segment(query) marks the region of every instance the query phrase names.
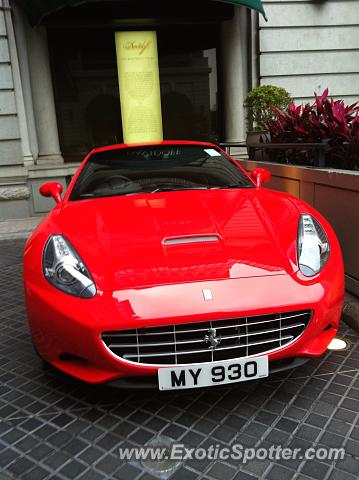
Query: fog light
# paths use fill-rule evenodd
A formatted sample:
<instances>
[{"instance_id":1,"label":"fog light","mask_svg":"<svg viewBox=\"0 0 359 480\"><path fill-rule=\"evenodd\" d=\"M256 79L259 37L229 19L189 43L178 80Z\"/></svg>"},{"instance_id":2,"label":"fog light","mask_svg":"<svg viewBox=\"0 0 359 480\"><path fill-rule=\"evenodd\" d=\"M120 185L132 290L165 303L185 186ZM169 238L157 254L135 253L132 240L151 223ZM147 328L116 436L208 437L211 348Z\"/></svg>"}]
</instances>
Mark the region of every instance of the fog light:
<instances>
[{"instance_id":1,"label":"fog light","mask_svg":"<svg viewBox=\"0 0 359 480\"><path fill-rule=\"evenodd\" d=\"M341 350L345 350L349 348L349 343L346 341L340 338L334 338L330 343L328 347L328 350L337 351Z\"/></svg>"}]
</instances>

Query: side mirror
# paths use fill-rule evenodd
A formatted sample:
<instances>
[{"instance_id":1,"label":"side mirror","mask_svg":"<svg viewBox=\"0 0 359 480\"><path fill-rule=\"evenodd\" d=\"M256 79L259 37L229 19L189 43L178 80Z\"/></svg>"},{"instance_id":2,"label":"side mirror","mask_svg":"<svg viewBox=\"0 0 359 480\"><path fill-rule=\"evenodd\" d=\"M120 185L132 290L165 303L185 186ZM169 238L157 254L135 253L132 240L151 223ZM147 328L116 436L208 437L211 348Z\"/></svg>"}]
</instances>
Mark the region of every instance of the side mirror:
<instances>
[{"instance_id":1,"label":"side mirror","mask_svg":"<svg viewBox=\"0 0 359 480\"><path fill-rule=\"evenodd\" d=\"M39 190L40 194L45 197L53 197L55 201L58 205L62 203L62 199L61 195L63 190L61 183L57 182L49 182L44 184L39 188Z\"/></svg>"},{"instance_id":2,"label":"side mirror","mask_svg":"<svg viewBox=\"0 0 359 480\"><path fill-rule=\"evenodd\" d=\"M267 170L262 168L258 168L253 171L252 171L250 175L255 182L257 186L257 187L261 187L262 185L263 184L269 181L271 177L271 173Z\"/></svg>"}]
</instances>

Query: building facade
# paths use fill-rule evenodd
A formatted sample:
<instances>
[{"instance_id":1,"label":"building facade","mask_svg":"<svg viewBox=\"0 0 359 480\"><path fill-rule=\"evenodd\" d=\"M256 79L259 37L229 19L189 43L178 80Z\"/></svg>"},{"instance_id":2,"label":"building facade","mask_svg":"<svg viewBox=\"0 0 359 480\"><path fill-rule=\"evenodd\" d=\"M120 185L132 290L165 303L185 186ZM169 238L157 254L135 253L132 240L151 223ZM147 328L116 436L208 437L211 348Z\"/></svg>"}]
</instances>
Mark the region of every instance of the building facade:
<instances>
[{"instance_id":1,"label":"building facade","mask_svg":"<svg viewBox=\"0 0 359 480\"><path fill-rule=\"evenodd\" d=\"M357 0L315 1L264 1L268 22L255 11L242 6L210 0L199 0L194 7L193 2L183 1L179 11L174 11L173 6L160 0L149 2L110 1L84 2L74 7L65 7L49 14L34 26L33 17L23 10L20 0L0 0L0 219L21 218L45 213L52 203L38 195L38 187L43 181L56 179L65 185L86 153L94 146L122 141L121 120L114 39L114 32L119 30L154 29L158 35L161 93L164 133L165 138L181 138L233 142L244 141L246 132L243 102L248 90L260 83L284 86L296 100L302 101L328 86L332 94L351 102L359 97L359 5Z\"/></svg>"}]
</instances>

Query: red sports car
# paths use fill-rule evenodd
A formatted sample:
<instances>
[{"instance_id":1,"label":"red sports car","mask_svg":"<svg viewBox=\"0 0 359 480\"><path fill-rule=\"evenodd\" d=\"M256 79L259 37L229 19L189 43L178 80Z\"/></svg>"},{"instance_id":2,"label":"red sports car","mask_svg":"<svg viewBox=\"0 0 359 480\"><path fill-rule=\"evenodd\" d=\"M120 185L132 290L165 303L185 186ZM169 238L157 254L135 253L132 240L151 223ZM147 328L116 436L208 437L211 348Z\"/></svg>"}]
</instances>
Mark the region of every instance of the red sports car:
<instances>
[{"instance_id":1,"label":"red sports car","mask_svg":"<svg viewBox=\"0 0 359 480\"><path fill-rule=\"evenodd\" d=\"M121 386L148 386L168 390L220 385L265 377L274 372L300 365L310 358L322 355L337 332L344 297L344 278L341 252L336 236L327 221L314 209L292 196L262 188L262 183L269 180L269 172L260 168L248 175L237 162L218 147L208 143L171 141L153 144L121 145L95 149L85 158L63 198L60 183L47 183L41 187L41 194L54 197L57 205L41 223L27 242L24 260L25 292L30 329L36 350L46 362L83 381Z\"/></svg>"}]
</instances>

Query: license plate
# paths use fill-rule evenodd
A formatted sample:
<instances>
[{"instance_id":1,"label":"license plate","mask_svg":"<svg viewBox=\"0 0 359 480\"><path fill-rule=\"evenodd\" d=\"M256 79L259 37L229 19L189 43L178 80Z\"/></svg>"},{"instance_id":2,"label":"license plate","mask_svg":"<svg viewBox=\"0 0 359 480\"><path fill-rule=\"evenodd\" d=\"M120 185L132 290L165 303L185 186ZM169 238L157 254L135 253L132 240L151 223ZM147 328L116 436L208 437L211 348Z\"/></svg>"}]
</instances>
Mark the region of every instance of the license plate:
<instances>
[{"instance_id":1,"label":"license plate","mask_svg":"<svg viewBox=\"0 0 359 480\"><path fill-rule=\"evenodd\" d=\"M184 366L161 368L158 369L159 390L168 390L189 389L234 383L262 378L268 376L268 355L255 358L249 359L235 359L216 362L197 364L192 364Z\"/></svg>"}]
</instances>

